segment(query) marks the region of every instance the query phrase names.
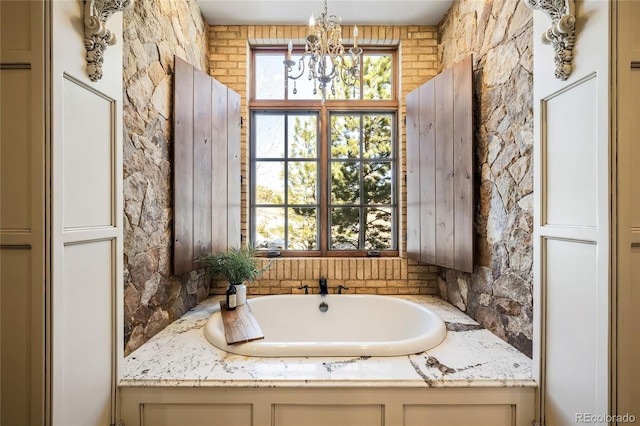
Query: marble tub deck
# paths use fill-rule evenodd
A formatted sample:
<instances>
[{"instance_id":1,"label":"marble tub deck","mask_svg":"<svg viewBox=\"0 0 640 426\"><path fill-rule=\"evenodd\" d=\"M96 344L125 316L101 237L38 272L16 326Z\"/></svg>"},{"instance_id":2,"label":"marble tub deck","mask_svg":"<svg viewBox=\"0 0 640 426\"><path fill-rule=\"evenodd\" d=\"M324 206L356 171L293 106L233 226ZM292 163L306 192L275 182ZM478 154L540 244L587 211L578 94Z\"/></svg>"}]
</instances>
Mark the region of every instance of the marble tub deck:
<instances>
[{"instance_id":1,"label":"marble tub deck","mask_svg":"<svg viewBox=\"0 0 640 426\"><path fill-rule=\"evenodd\" d=\"M439 346L424 352L404 356L384 357L301 357L269 358L249 357L227 353L211 345L204 336L203 327L210 315L219 308L220 296L212 296L182 316L124 359L120 387L310 387L335 386L356 387L535 387L536 383L532 378L532 360L503 341L456 308L441 299L431 296L395 296L427 306L441 316L447 325L447 338Z\"/></svg>"}]
</instances>

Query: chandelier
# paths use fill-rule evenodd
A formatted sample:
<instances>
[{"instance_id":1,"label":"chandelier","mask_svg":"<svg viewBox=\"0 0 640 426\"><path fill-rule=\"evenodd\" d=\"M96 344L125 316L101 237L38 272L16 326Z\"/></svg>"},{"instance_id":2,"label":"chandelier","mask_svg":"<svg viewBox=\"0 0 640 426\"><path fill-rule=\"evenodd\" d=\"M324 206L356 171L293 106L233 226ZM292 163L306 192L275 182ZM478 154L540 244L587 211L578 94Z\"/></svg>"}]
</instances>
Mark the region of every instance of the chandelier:
<instances>
[{"instance_id":1,"label":"chandelier","mask_svg":"<svg viewBox=\"0 0 640 426\"><path fill-rule=\"evenodd\" d=\"M341 82L348 87L354 87L359 81L359 67L362 50L357 44L358 30L355 25L353 30L354 46L348 50L350 60L345 59L345 48L342 41L341 25L341 17L327 14L327 0L324 0L324 11L317 20L312 14L309 20L309 29L306 39L305 51L297 63L297 75L293 74L296 62L292 60L293 41L289 41L287 57L284 62L286 73L285 84L289 78L294 81L293 94L297 94L296 82L308 69L308 79L313 82L313 94L316 95L319 87L321 94L321 101L323 105L326 99L327 85L330 85L331 94L335 96L335 82Z\"/></svg>"}]
</instances>

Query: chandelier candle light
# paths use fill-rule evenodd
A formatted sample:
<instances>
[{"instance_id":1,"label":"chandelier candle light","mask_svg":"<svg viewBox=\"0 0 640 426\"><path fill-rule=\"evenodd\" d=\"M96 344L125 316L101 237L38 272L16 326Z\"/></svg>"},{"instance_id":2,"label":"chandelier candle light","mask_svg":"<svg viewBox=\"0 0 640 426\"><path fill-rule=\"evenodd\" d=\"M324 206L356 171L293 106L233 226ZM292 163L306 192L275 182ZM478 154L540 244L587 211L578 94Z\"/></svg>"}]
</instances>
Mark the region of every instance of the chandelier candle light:
<instances>
[{"instance_id":1,"label":"chandelier candle light","mask_svg":"<svg viewBox=\"0 0 640 426\"><path fill-rule=\"evenodd\" d=\"M346 86L354 88L359 81L359 67L362 50L357 44L358 30L354 25L353 35L354 39L354 46L348 50L350 61L345 58L345 50L342 39L341 30L341 17L327 14L327 0L324 1L324 11L317 20L311 15L309 22L309 31L306 40L305 52L297 62L298 75L292 75L293 67L297 64L292 59L293 42L289 41L287 54L285 62L287 76L285 82L289 79L294 80L293 94L297 94L296 80L302 76L308 67L308 79L313 81L313 94L317 95L318 85L321 93L321 103L325 104L327 84L331 84L331 94L335 96L335 82L340 81Z\"/></svg>"}]
</instances>

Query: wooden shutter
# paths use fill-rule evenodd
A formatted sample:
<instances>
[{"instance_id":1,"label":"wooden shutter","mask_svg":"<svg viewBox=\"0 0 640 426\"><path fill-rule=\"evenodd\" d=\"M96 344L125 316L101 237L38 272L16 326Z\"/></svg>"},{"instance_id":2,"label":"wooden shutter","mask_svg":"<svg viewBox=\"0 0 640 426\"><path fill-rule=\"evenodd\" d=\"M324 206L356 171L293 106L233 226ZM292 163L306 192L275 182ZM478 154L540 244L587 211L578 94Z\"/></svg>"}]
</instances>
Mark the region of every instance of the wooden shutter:
<instances>
[{"instance_id":1,"label":"wooden shutter","mask_svg":"<svg viewBox=\"0 0 640 426\"><path fill-rule=\"evenodd\" d=\"M419 116L419 90L414 90L407 95L406 100L406 165L407 169L406 174L407 196L406 200L407 212L407 241L406 248L407 256L412 259L419 260L421 251L420 245L421 241L420 212L420 146L419 142L420 138Z\"/></svg>"},{"instance_id":2,"label":"wooden shutter","mask_svg":"<svg viewBox=\"0 0 640 426\"><path fill-rule=\"evenodd\" d=\"M174 274L180 274L191 270L194 258L193 247L193 101L194 84L193 79L193 67L176 57L174 69L174 169L173 177L174 183L173 199L174 225Z\"/></svg>"},{"instance_id":3,"label":"wooden shutter","mask_svg":"<svg viewBox=\"0 0 640 426\"><path fill-rule=\"evenodd\" d=\"M229 89L227 101L228 135L227 154L228 176L227 186L228 190L227 207L228 216L227 227L227 243L228 247L239 247L241 243L241 187L242 183L241 166L241 98L239 94Z\"/></svg>"},{"instance_id":4,"label":"wooden shutter","mask_svg":"<svg viewBox=\"0 0 640 426\"><path fill-rule=\"evenodd\" d=\"M228 131L227 108L227 88L216 80L212 80L212 100L213 110L211 123L213 130L214 139L213 144L213 154L216 167L211 171L214 182L226 182L228 178L228 146L227 141ZM224 251L227 247L228 198L229 194L227 185L217 184L211 188L215 202L213 207L212 230L215 237L212 246L213 251Z\"/></svg>"},{"instance_id":5,"label":"wooden shutter","mask_svg":"<svg viewBox=\"0 0 640 426\"><path fill-rule=\"evenodd\" d=\"M195 258L213 251L220 251L239 246L240 232L240 95L176 56L174 81L174 274L182 274L191 271L197 266L194 262Z\"/></svg>"},{"instance_id":6,"label":"wooden shutter","mask_svg":"<svg viewBox=\"0 0 640 426\"><path fill-rule=\"evenodd\" d=\"M407 253L409 257L426 263L469 272L473 271L473 219L474 215L473 190L472 56L469 57L435 77L407 95Z\"/></svg>"},{"instance_id":7,"label":"wooden shutter","mask_svg":"<svg viewBox=\"0 0 640 426\"><path fill-rule=\"evenodd\" d=\"M435 257L437 265L452 268L455 264L454 254L455 212L453 179L454 157L453 131L454 125L453 120L454 116L453 93L453 70L449 68L440 74L434 79L435 87L435 140L436 144L435 155L435 206L436 216L435 231L436 243ZM429 165L424 170L429 171Z\"/></svg>"},{"instance_id":8,"label":"wooden shutter","mask_svg":"<svg viewBox=\"0 0 640 426\"><path fill-rule=\"evenodd\" d=\"M212 160L213 146L217 141L212 132L212 115L214 106L212 102L211 77L201 71L193 68L193 77L193 156L193 259L212 250L212 200L216 200L212 196L213 178L214 164ZM222 138L226 145L226 134ZM176 193L179 188L176 184Z\"/></svg>"},{"instance_id":9,"label":"wooden shutter","mask_svg":"<svg viewBox=\"0 0 640 426\"><path fill-rule=\"evenodd\" d=\"M435 177L436 165L436 136L435 107L436 103L435 94L435 81L431 80L419 88L419 100L420 150L420 201L421 251L420 260L425 263L436 264L436 181Z\"/></svg>"},{"instance_id":10,"label":"wooden shutter","mask_svg":"<svg viewBox=\"0 0 640 426\"><path fill-rule=\"evenodd\" d=\"M473 261L474 239L473 224L475 211L474 206L473 151L473 123L472 56L468 57L454 66L453 101L454 109L453 114L454 132L453 136L454 168L454 222L455 226L454 241L454 269L473 273Z\"/></svg>"}]
</instances>

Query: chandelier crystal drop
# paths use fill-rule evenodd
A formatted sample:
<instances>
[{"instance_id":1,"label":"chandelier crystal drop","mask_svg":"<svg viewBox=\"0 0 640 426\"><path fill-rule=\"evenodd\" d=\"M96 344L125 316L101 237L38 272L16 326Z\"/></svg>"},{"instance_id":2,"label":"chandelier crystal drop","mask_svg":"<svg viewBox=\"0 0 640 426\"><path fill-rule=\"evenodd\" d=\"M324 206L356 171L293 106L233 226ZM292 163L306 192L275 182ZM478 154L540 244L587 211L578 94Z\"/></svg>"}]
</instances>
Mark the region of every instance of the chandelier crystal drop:
<instances>
[{"instance_id":1,"label":"chandelier crystal drop","mask_svg":"<svg viewBox=\"0 0 640 426\"><path fill-rule=\"evenodd\" d=\"M348 50L349 60L345 57L345 48L342 41L341 18L334 15L328 15L327 8L327 0L324 0L324 12L316 19L312 14L309 20L309 28L304 53L297 62L297 72L294 76L294 68L296 64L292 59L293 42L289 41L287 56L284 62L286 69L285 85L288 80L293 80L293 94L297 94L296 82L308 69L308 79L313 81L313 94L316 95L319 87L322 105L326 102L327 85L330 85L331 94L335 96L335 82L341 82L348 87L355 87L359 80L359 68L362 49L358 47L358 29L354 26L353 34L354 38L354 46Z\"/></svg>"}]
</instances>

